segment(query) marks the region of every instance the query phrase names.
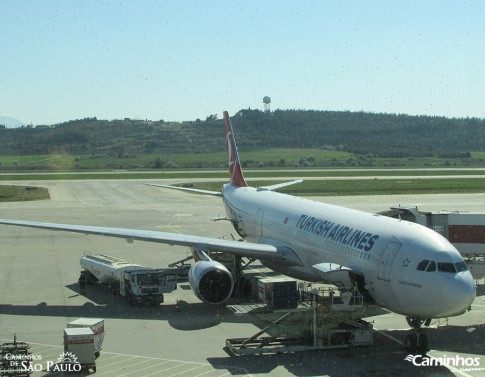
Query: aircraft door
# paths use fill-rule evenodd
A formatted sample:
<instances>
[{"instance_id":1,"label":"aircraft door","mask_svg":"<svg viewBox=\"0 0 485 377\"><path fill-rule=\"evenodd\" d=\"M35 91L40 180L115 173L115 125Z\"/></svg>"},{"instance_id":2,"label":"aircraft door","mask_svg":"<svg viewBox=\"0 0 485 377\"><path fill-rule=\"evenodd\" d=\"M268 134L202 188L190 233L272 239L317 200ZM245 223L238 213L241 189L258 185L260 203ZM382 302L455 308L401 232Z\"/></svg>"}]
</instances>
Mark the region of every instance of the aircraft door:
<instances>
[{"instance_id":1,"label":"aircraft door","mask_svg":"<svg viewBox=\"0 0 485 377\"><path fill-rule=\"evenodd\" d=\"M244 221L243 225L246 231L246 235L245 239L251 242L260 242L262 235L262 231L263 211L261 207L254 212L253 216L248 216Z\"/></svg>"},{"instance_id":2,"label":"aircraft door","mask_svg":"<svg viewBox=\"0 0 485 377\"><path fill-rule=\"evenodd\" d=\"M395 242L390 242L387 246L382 255L379 264L377 278L389 282L390 278L391 267L394 260L402 244Z\"/></svg>"}]
</instances>

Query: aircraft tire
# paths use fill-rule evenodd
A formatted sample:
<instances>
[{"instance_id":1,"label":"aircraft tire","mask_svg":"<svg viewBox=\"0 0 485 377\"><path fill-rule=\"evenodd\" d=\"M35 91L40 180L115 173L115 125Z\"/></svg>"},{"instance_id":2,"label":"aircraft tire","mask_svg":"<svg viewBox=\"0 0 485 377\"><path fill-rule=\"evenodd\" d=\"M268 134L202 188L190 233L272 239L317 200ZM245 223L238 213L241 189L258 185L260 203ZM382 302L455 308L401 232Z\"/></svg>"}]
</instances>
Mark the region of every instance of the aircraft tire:
<instances>
[{"instance_id":1,"label":"aircraft tire","mask_svg":"<svg viewBox=\"0 0 485 377\"><path fill-rule=\"evenodd\" d=\"M405 342L405 347L408 353L413 354L414 354L417 352L418 346L417 342L418 340L417 335L413 333L414 334L411 334L407 335Z\"/></svg>"},{"instance_id":2,"label":"aircraft tire","mask_svg":"<svg viewBox=\"0 0 485 377\"><path fill-rule=\"evenodd\" d=\"M421 356L425 356L429 349L428 348L428 342L427 335L424 333L419 333L417 337L417 353L423 355Z\"/></svg>"}]
</instances>

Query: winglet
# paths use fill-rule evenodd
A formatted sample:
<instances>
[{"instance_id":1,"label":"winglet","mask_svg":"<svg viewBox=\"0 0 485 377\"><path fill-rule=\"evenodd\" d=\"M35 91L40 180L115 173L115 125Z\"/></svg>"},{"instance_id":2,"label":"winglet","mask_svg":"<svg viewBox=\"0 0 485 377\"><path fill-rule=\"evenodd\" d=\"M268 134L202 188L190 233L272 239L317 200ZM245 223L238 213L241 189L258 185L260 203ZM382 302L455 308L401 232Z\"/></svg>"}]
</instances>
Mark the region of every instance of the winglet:
<instances>
[{"instance_id":1,"label":"winglet","mask_svg":"<svg viewBox=\"0 0 485 377\"><path fill-rule=\"evenodd\" d=\"M238 154L236 142L235 140L231 122L227 111L223 112L224 123L226 134L226 145L228 156L228 161L230 176L231 177L230 184L237 187L247 187L247 184L244 178L242 171Z\"/></svg>"}]
</instances>

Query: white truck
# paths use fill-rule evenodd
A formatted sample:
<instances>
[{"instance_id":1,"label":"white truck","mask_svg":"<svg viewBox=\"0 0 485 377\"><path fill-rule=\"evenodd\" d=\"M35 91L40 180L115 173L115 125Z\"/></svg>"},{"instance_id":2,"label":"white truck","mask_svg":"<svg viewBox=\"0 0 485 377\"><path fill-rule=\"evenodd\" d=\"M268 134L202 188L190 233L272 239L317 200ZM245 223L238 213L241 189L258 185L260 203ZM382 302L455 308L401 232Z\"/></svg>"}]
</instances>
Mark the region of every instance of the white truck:
<instances>
[{"instance_id":1,"label":"white truck","mask_svg":"<svg viewBox=\"0 0 485 377\"><path fill-rule=\"evenodd\" d=\"M83 286L86 282L97 283L110 286L113 293L118 294L127 298L131 304L149 304L158 305L164 301L164 293L169 293L177 288L177 274L175 269L155 269L133 263L120 258L115 257L104 254L87 254L81 258L80 263L83 268L80 279L81 291L83 290Z\"/></svg>"}]
</instances>

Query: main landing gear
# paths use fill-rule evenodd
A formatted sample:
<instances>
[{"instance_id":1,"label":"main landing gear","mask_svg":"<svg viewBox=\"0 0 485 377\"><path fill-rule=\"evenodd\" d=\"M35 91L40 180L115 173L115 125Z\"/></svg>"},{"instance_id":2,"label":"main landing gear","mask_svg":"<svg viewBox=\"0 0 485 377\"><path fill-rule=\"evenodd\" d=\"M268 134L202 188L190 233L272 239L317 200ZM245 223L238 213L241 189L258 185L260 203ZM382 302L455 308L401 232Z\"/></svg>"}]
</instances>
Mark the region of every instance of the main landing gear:
<instances>
[{"instance_id":1,"label":"main landing gear","mask_svg":"<svg viewBox=\"0 0 485 377\"><path fill-rule=\"evenodd\" d=\"M431 319L425 319L425 320L417 318L406 317L407 322L413 329L413 333L407 335L405 342L405 346L407 351L411 354L418 354L424 356L429 351L428 342L427 336L421 326L424 324L424 326L429 326Z\"/></svg>"}]
</instances>

